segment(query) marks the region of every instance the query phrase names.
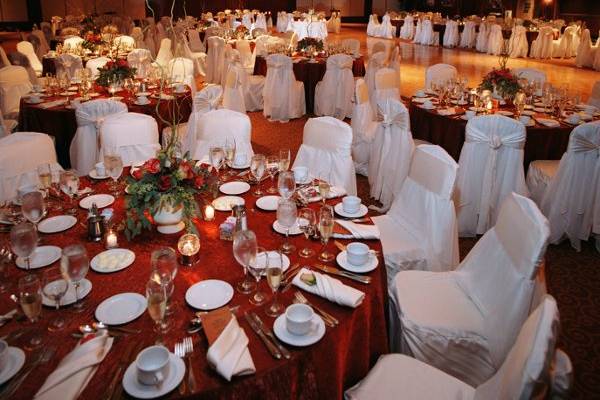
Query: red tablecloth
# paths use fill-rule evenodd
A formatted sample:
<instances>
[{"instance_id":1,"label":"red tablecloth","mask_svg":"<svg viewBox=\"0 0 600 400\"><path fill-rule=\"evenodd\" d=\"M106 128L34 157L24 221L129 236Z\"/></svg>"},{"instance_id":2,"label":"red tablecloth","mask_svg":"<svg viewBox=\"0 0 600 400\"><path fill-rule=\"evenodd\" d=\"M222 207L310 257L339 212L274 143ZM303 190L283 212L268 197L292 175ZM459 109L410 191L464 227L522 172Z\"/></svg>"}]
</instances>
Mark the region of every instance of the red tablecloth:
<instances>
[{"instance_id":1,"label":"red tablecloth","mask_svg":"<svg viewBox=\"0 0 600 400\"><path fill-rule=\"evenodd\" d=\"M327 328L325 335L318 343L306 348L289 348L293 356L290 360L274 360L243 318L243 312L254 309L267 325L272 325L274 320L266 316L262 310L249 304L249 296L235 293L229 305L241 305L238 320L249 338L249 349L257 369L256 374L243 377L235 377L228 383L209 367L206 360L207 342L202 332L194 336L195 350L193 360L199 390L188 398L227 399L253 398L258 399L341 399L343 391L364 377L380 355L388 351L385 314L387 297L385 268L381 258L379 267L369 274L374 280L368 286L341 278L344 283L366 292L365 301L356 309L339 306L306 292L307 298L339 319L341 323L335 328ZM134 251L136 255L135 262L125 270L109 274L100 274L90 270L87 276L94 287L85 300L89 308L81 314L72 314L68 308L58 312L73 318L66 329L58 332L46 332L46 347L57 347L57 355L50 363L35 369L16 394L15 399L30 399L41 386L45 378L76 343L70 334L76 331L78 325L93 322L93 310L103 300L113 295L124 292L144 293L150 270L150 253L160 246L175 247L180 234L166 235L150 232L128 243L123 235L119 234L119 244ZM188 335L185 330L194 310L185 303L184 294L192 284L205 279L224 279L233 285L243 277L242 269L232 255L231 242L219 240L218 227L229 213L217 212L215 221L197 223L201 239L200 261L196 267L180 267L176 278L175 291L173 297L175 312L171 320L171 329L165 337L167 346L172 349L175 342ZM139 318L126 326L143 330L141 334L123 337L116 341L111 351L101 365L80 398L85 399L100 398L127 346L134 340L150 346L158 337L152 330L153 324L149 316L145 313ZM274 232L271 226L276 217L275 212L265 212L255 209L255 196L245 195L249 227L257 233L260 246L272 250L282 243L283 236ZM67 232L43 236L44 244L63 246L74 243L84 243L91 258L105 249L102 245L86 241L85 228L77 224ZM5 313L15 306L8 296L15 291L12 287L8 292L0 294L0 312ZM319 243L298 236L290 239L298 248L307 245L316 250L320 248ZM44 309L39 327L45 330L48 321L58 313L52 309ZM0 328L0 336L22 328L23 324L13 321ZM9 271L9 281L14 282L26 273L12 266ZM284 306L291 304L295 288L293 288L279 297ZM123 199L119 198L113 206L118 220L123 218ZM316 259L302 260L295 253L290 256L292 263L314 264ZM9 238L7 232L0 235L0 245L7 245ZM91 185L100 193L105 192L106 183ZM382 249L378 241L368 241L371 248ZM81 209L78 215L79 221L84 221L86 212ZM267 283L263 279L261 289L269 294ZM168 398L177 398L179 393L175 390ZM44 269L34 272L41 276ZM331 242L328 247L333 251L334 247ZM82 178L87 186L90 182ZM263 186L271 185L269 180ZM20 342L10 344L21 346Z\"/></svg>"},{"instance_id":2,"label":"red tablecloth","mask_svg":"<svg viewBox=\"0 0 600 400\"><path fill-rule=\"evenodd\" d=\"M307 113L312 113L314 109L314 101L315 89L318 82L321 81L326 71L326 59L318 58L317 62L311 63L305 60L293 64L293 69L296 80L304 82L306 108ZM353 61L353 76L360 77L365 75L365 66L363 57L359 57ZM262 57L256 57L254 69L254 75L266 75L267 69L266 59Z\"/></svg>"}]
</instances>

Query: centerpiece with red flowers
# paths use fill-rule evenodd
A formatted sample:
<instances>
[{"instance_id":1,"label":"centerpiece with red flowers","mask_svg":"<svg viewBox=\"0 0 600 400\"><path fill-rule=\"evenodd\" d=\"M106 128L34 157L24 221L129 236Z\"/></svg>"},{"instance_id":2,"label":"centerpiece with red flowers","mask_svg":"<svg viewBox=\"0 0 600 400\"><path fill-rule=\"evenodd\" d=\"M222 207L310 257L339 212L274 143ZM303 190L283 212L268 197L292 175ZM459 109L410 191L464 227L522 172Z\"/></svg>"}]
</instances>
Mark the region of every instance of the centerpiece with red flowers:
<instances>
[{"instance_id":1,"label":"centerpiece with red flowers","mask_svg":"<svg viewBox=\"0 0 600 400\"><path fill-rule=\"evenodd\" d=\"M111 82L121 82L128 78L135 78L136 68L130 67L126 59L118 58L120 59L112 60L108 61L102 68L98 68L99 72L98 78L96 80L97 84L103 87L108 87Z\"/></svg>"},{"instance_id":2,"label":"centerpiece with red flowers","mask_svg":"<svg viewBox=\"0 0 600 400\"><path fill-rule=\"evenodd\" d=\"M84 37L84 41L82 42L82 46L83 48L91 51L91 52L95 52L98 48L98 47L104 43L101 35L100 34L96 34L92 32L87 32Z\"/></svg>"},{"instance_id":3,"label":"centerpiece with red flowers","mask_svg":"<svg viewBox=\"0 0 600 400\"><path fill-rule=\"evenodd\" d=\"M319 52L323 51L324 47L323 41L317 38L310 37L306 37L298 42L297 47L297 52L308 52L306 51L315 52Z\"/></svg>"},{"instance_id":4,"label":"centerpiece with red flowers","mask_svg":"<svg viewBox=\"0 0 600 400\"><path fill-rule=\"evenodd\" d=\"M238 25L240 26L237 26L234 32L236 38L238 39L242 39L246 37L247 34L248 36L249 31L247 27L243 25Z\"/></svg>"},{"instance_id":5,"label":"centerpiece with red flowers","mask_svg":"<svg viewBox=\"0 0 600 400\"><path fill-rule=\"evenodd\" d=\"M519 79L507 66L508 55L503 53L500 57L500 68L495 68L487 74L485 75L483 80L479 87L480 90L489 90L498 95L504 99L509 100L513 99L518 91L520 90Z\"/></svg>"}]
</instances>

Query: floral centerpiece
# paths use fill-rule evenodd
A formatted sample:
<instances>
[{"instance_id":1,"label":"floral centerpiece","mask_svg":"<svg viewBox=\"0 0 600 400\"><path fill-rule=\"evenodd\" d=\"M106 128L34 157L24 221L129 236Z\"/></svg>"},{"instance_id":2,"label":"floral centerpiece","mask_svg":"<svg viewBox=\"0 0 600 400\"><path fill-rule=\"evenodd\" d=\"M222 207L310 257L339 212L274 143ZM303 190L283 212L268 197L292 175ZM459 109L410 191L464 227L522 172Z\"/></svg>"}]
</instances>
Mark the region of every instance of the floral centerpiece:
<instances>
[{"instance_id":1,"label":"floral centerpiece","mask_svg":"<svg viewBox=\"0 0 600 400\"><path fill-rule=\"evenodd\" d=\"M128 78L135 78L136 68L130 67L128 63L125 59L109 60L103 67L98 69L99 73L96 83L101 86L108 87L110 82L122 81Z\"/></svg>"},{"instance_id":2,"label":"floral centerpiece","mask_svg":"<svg viewBox=\"0 0 600 400\"><path fill-rule=\"evenodd\" d=\"M516 94L520 89L518 77L507 67L507 63L508 57L503 54L500 57L500 68L495 68L487 74L485 75L483 80L479 87L480 90L489 90L505 99L513 99Z\"/></svg>"},{"instance_id":3,"label":"floral centerpiece","mask_svg":"<svg viewBox=\"0 0 600 400\"><path fill-rule=\"evenodd\" d=\"M323 41L319 39L310 37L306 37L298 42L297 47L297 51L301 52L305 52L310 50L319 52L323 51L324 47Z\"/></svg>"},{"instance_id":4,"label":"floral centerpiece","mask_svg":"<svg viewBox=\"0 0 600 400\"><path fill-rule=\"evenodd\" d=\"M248 33L249 32L247 27L243 25L239 25L239 26L235 28L234 34L236 38L241 39L243 39Z\"/></svg>"},{"instance_id":5,"label":"floral centerpiece","mask_svg":"<svg viewBox=\"0 0 600 400\"><path fill-rule=\"evenodd\" d=\"M104 43L100 34L96 34L88 31L84 36L84 40L82 43L82 47L93 52L97 50L98 46L102 45Z\"/></svg>"}]
</instances>

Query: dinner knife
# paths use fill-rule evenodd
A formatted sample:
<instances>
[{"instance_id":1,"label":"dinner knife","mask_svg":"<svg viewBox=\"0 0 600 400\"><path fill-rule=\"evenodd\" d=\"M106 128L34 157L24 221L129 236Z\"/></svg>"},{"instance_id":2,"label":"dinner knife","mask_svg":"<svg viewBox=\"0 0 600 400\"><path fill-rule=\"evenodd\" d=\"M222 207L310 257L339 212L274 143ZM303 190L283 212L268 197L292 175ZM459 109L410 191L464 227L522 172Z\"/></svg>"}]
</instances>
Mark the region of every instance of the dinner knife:
<instances>
[{"instance_id":1,"label":"dinner knife","mask_svg":"<svg viewBox=\"0 0 600 400\"><path fill-rule=\"evenodd\" d=\"M289 359L291 358L291 354L279 341L275 336L270 328L267 327L256 313L253 312L249 315L255 320L258 325L258 327L262 330L264 334L268 336L274 344L275 344L282 354L284 358Z\"/></svg>"},{"instance_id":2,"label":"dinner knife","mask_svg":"<svg viewBox=\"0 0 600 400\"><path fill-rule=\"evenodd\" d=\"M257 323L252 319L248 313L245 313L244 316L246 320L255 333L259 336L273 357L277 359L281 359L282 355L278 348L272 343L262 331L259 327Z\"/></svg>"},{"instance_id":3,"label":"dinner knife","mask_svg":"<svg viewBox=\"0 0 600 400\"><path fill-rule=\"evenodd\" d=\"M111 399L120 399L122 396L123 387L122 384L122 378L124 374L124 370L128 365L134 361L138 354L142 349L144 347L144 343L140 341L141 342L137 342L132 352L128 355L130 357L124 357L119 366L122 368L119 368L113 379L116 379L116 383L113 388L112 395Z\"/></svg>"},{"instance_id":4,"label":"dinner knife","mask_svg":"<svg viewBox=\"0 0 600 400\"><path fill-rule=\"evenodd\" d=\"M364 284L369 284L371 281L371 277L367 276L364 276L340 270L341 269L320 264L313 266L323 272L330 274L344 277Z\"/></svg>"}]
</instances>

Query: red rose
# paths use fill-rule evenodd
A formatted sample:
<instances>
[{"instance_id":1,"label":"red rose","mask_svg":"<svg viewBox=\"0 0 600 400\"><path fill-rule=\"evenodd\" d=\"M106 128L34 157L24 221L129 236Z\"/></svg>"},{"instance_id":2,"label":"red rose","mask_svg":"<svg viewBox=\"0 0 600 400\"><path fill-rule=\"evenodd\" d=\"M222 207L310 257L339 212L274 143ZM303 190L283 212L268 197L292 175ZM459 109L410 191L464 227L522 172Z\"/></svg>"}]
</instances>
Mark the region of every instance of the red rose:
<instances>
[{"instance_id":1,"label":"red rose","mask_svg":"<svg viewBox=\"0 0 600 400\"><path fill-rule=\"evenodd\" d=\"M137 180L139 180L143 177L144 171L144 170L140 168L141 169L137 169L132 172L132 176Z\"/></svg>"},{"instance_id":2,"label":"red rose","mask_svg":"<svg viewBox=\"0 0 600 400\"><path fill-rule=\"evenodd\" d=\"M161 191L165 191L171 188L172 184L171 180L171 176L167 175L164 175L159 177L158 184L158 189Z\"/></svg>"},{"instance_id":3,"label":"red rose","mask_svg":"<svg viewBox=\"0 0 600 400\"><path fill-rule=\"evenodd\" d=\"M120 68L124 68L128 67L128 64L126 60L124 59L119 59L117 62L118 67Z\"/></svg>"},{"instance_id":4,"label":"red rose","mask_svg":"<svg viewBox=\"0 0 600 400\"><path fill-rule=\"evenodd\" d=\"M114 63L113 61L108 61L105 65L105 66L107 69L111 69L113 67Z\"/></svg>"},{"instance_id":5,"label":"red rose","mask_svg":"<svg viewBox=\"0 0 600 400\"><path fill-rule=\"evenodd\" d=\"M179 175L181 179L190 179L193 177L193 173L191 165L186 161L182 161L179 165L178 170Z\"/></svg>"},{"instance_id":6,"label":"red rose","mask_svg":"<svg viewBox=\"0 0 600 400\"><path fill-rule=\"evenodd\" d=\"M201 188L204 184L204 177L200 176L196 176L196 178L194 180L194 184L197 188Z\"/></svg>"},{"instance_id":7,"label":"red rose","mask_svg":"<svg viewBox=\"0 0 600 400\"><path fill-rule=\"evenodd\" d=\"M152 174L155 174L159 172L160 168L160 162L158 159L154 158L145 162L142 168L146 171Z\"/></svg>"}]
</instances>

